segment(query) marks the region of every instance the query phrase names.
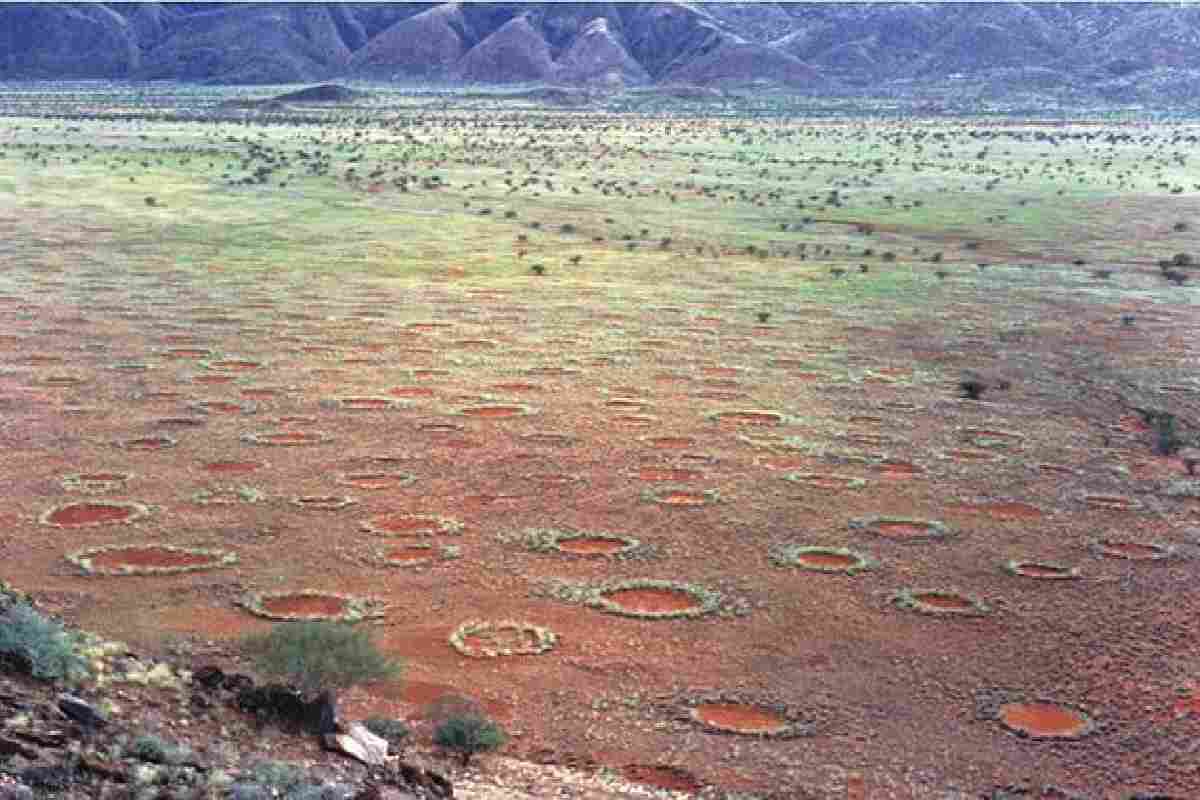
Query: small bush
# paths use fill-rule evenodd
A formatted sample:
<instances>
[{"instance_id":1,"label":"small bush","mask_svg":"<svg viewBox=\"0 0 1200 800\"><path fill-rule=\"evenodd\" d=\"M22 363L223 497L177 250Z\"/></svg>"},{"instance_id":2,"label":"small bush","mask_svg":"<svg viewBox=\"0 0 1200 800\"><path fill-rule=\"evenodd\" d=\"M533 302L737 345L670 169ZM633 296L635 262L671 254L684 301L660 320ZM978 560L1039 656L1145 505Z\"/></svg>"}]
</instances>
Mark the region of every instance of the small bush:
<instances>
[{"instance_id":1,"label":"small bush","mask_svg":"<svg viewBox=\"0 0 1200 800\"><path fill-rule=\"evenodd\" d=\"M178 763L184 754L177 746L153 734L146 734L137 737L131 744L129 750L129 755L142 761L160 764L171 764Z\"/></svg>"},{"instance_id":2,"label":"small bush","mask_svg":"<svg viewBox=\"0 0 1200 800\"><path fill-rule=\"evenodd\" d=\"M372 733L388 741L390 753L399 753L403 747L405 739L410 735L411 731L405 722L397 719L381 717L372 717L365 720L363 724Z\"/></svg>"},{"instance_id":3,"label":"small bush","mask_svg":"<svg viewBox=\"0 0 1200 800\"><path fill-rule=\"evenodd\" d=\"M398 677L402 665L383 654L376 648L369 631L338 622L312 621L283 623L275 626L267 635L247 637L243 642L244 649L254 658L258 670L289 682L305 693L346 688L363 682Z\"/></svg>"},{"instance_id":4,"label":"small bush","mask_svg":"<svg viewBox=\"0 0 1200 800\"><path fill-rule=\"evenodd\" d=\"M75 650L80 641L78 635L65 629L62 624L43 615L27 603L19 602L0 612L0 655L39 679L71 681L85 677L90 673L87 660Z\"/></svg>"},{"instance_id":5,"label":"small bush","mask_svg":"<svg viewBox=\"0 0 1200 800\"><path fill-rule=\"evenodd\" d=\"M288 793L300 788L307 782L304 770L296 764L280 761L268 760L257 762L250 767L250 778L252 783L265 788L270 792Z\"/></svg>"},{"instance_id":6,"label":"small bush","mask_svg":"<svg viewBox=\"0 0 1200 800\"><path fill-rule=\"evenodd\" d=\"M434 733L434 743L443 748L458 754L464 767L469 765L471 758L476 754L497 749L508 740L500 726L483 716L473 714L452 715L438 725Z\"/></svg>"}]
</instances>

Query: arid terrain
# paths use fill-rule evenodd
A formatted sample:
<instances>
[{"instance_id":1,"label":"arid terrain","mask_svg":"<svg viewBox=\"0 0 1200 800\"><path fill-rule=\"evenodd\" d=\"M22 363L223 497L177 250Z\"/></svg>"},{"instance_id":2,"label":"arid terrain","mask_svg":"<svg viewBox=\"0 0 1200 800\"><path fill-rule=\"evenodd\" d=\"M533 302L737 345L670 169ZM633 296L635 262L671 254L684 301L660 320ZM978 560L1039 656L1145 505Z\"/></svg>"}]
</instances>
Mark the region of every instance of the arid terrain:
<instances>
[{"instance_id":1,"label":"arid terrain","mask_svg":"<svg viewBox=\"0 0 1200 800\"><path fill-rule=\"evenodd\" d=\"M1194 749L1200 730L1197 639L1200 478L1190 475L1200 422L1194 257L1200 257L1200 176L1193 162L1200 125L1113 115L1071 120L729 113L724 105L657 115L543 108L528 98L377 91L344 104L247 108L222 90L165 85L25 84L0 98L0 438L5 456L1 576L79 626L151 651L177 647L234 658L238 637L271 625L245 606L277 616L363 614L406 668L403 680L349 691L346 713L407 715L446 692L477 698L511 733L506 756L615 772L651 786L783 798L1107 798L1200 796Z\"/></svg>"}]
</instances>

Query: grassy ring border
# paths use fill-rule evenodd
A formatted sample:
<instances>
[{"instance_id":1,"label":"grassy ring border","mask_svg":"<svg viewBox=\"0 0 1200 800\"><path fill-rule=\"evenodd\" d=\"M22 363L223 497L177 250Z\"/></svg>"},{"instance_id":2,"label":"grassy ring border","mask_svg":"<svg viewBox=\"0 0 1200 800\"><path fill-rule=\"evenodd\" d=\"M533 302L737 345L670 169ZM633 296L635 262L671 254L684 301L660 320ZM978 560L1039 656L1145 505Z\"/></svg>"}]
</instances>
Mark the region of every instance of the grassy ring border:
<instances>
[{"instance_id":1,"label":"grassy ring border","mask_svg":"<svg viewBox=\"0 0 1200 800\"><path fill-rule=\"evenodd\" d=\"M152 506L134 501L85 501L81 500L58 504L43 512L38 518L39 524L65 530L84 528L132 524L147 518L153 513ZM71 525L66 525L49 521L55 513L73 505L103 505L114 506L132 509L134 513L128 518L115 521L101 521Z\"/></svg>"},{"instance_id":2,"label":"grassy ring border","mask_svg":"<svg viewBox=\"0 0 1200 800\"><path fill-rule=\"evenodd\" d=\"M324 511L338 511L359 503L356 498L349 496L321 495L298 495L289 498L289 505L303 510ZM304 500L321 500L325 501L336 500L337 502L324 505L311 505L305 504Z\"/></svg>"},{"instance_id":3,"label":"grassy ring border","mask_svg":"<svg viewBox=\"0 0 1200 800\"><path fill-rule=\"evenodd\" d=\"M190 548L165 544L149 543L140 545L134 544L103 545L86 548L69 554L64 558L88 575L121 576L154 575L165 575L216 569L236 564L239 559L235 552L211 548ZM216 560L206 564L169 567L139 567L127 565L122 567L108 568L97 568L92 565L91 557L106 552L154 548L195 555L215 556Z\"/></svg>"},{"instance_id":4,"label":"grassy ring border","mask_svg":"<svg viewBox=\"0 0 1200 800\"><path fill-rule=\"evenodd\" d=\"M1081 571L1076 567L1068 567L1064 565L1038 561L1010 559L1003 566L1003 570L1011 576L1036 580L1047 580L1051 581L1062 580L1073 580L1081 577ZM1060 574L1038 576L1022 574L1019 570L1024 566L1037 566L1055 569L1067 570Z\"/></svg>"},{"instance_id":5,"label":"grassy ring border","mask_svg":"<svg viewBox=\"0 0 1200 800\"><path fill-rule=\"evenodd\" d=\"M694 619L712 614L718 611L724 598L722 594L695 584L659 579L642 578L636 578L613 583L608 583L594 588L591 597L585 601L584 605L607 613L631 618L652 620L667 619ZM698 606L685 609L660 612L646 612L630 610L607 599L607 595L621 591L638 589L657 589L683 592L699 602Z\"/></svg>"},{"instance_id":6,"label":"grassy ring border","mask_svg":"<svg viewBox=\"0 0 1200 800\"><path fill-rule=\"evenodd\" d=\"M972 618L986 616L992 612L991 607L981 600L952 588L922 589L915 589L907 587L899 590L888 598L889 604L906 611L911 611L929 616L942 617L957 617ZM916 595L929 594L952 595L968 601L971 605L971 610L958 610L940 609L934 606L927 605L916 599Z\"/></svg>"},{"instance_id":7,"label":"grassy ring border","mask_svg":"<svg viewBox=\"0 0 1200 800\"><path fill-rule=\"evenodd\" d=\"M388 603L380 599L319 590L303 589L303 590L264 592L250 592L238 600L237 604L255 616L278 621L301 621L324 620L354 623L367 619L382 618ZM345 601L346 609L342 614L332 617L289 614L277 614L267 611L262 602L269 599L295 596L310 597L331 597Z\"/></svg>"},{"instance_id":8,"label":"grassy ring border","mask_svg":"<svg viewBox=\"0 0 1200 800\"><path fill-rule=\"evenodd\" d=\"M805 546L785 543L772 548L768 556L775 566L783 568L792 567L815 572L853 576L865 571L876 569L880 565L877 561L865 555L847 548L840 548L821 546ZM845 567L833 567L804 564L799 557L810 553L850 557L856 559L856 563Z\"/></svg>"},{"instance_id":9,"label":"grassy ring border","mask_svg":"<svg viewBox=\"0 0 1200 800\"><path fill-rule=\"evenodd\" d=\"M133 478L136 477L135 473L114 471L107 474L124 475L121 479L110 481L95 481L93 487L89 488L89 481L80 480L90 473L73 473L65 475L60 478L60 484L65 491L78 492L89 494L102 494L121 488Z\"/></svg>"},{"instance_id":10,"label":"grassy ring border","mask_svg":"<svg viewBox=\"0 0 1200 800\"><path fill-rule=\"evenodd\" d=\"M550 629L530 623L510 620L503 620L495 622L480 620L468 620L454 629L448 638L449 644L463 656L474 658L496 658L504 656L537 655L548 652L556 646L559 636ZM477 651L467 647L465 640L467 636L488 630L513 629L520 631L532 631L537 638L537 643L528 647L518 648L483 649Z\"/></svg>"},{"instance_id":11,"label":"grassy ring border","mask_svg":"<svg viewBox=\"0 0 1200 800\"><path fill-rule=\"evenodd\" d=\"M850 520L848 525L851 530L860 530L875 536L900 543L913 542L939 541L955 537L958 532L942 521L936 520L902 517L880 516L869 516ZM877 530L878 525L882 523L902 523L923 525L929 527L929 532L921 535L899 539L886 536Z\"/></svg>"},{"instance_id":12,"label":"grassy ring border","mask_svg":"<svg viewBox=\"0 0 1200 800\"><path fill-rule=\"evenodd\" d=\"M461 521L437 515L417 514L411 514L403 512L383 512L360 522L359 528L363 531L384 537L425 536L448 535L455 535L460 534L465 526ZM433 521L437 523L437 530L431 532L405 533L392 532L379 529L373 524L373 520L379 517L401 515L409 518Z\"/></svg>"},{"instance_id":13,"label":"grassy ring border","mask_svg":"<svg viewBox=\"0 0 1200 800\"><path fill-rule=\"evenodd\" d=\"M240 438L244 442L258 446L285 447L312 446L326 444L334 441L330 435L322 431L292 431L284 429L258 432L243 434ZM266 441L263 437L281 433L302 433L308 435L316 435L318 439L311 441L296 441L278 442Z\"/></svg>"},{"instance_id":14,"label":"grassy ring border","mask_svg":"<svg viewBox=\"0 0 1200 800\"><path fill-rule=\"evenodd\" d=\"M782 476L782 479L801 486L807 486L817 491L854 491L864 488L868 483L866 479L840 475L833 473L798 472L789 472ZM804 481L808 478L834 478L847 481L846 485L841 487L829 487L811 486Z\"/></svg>"}]
</instances>

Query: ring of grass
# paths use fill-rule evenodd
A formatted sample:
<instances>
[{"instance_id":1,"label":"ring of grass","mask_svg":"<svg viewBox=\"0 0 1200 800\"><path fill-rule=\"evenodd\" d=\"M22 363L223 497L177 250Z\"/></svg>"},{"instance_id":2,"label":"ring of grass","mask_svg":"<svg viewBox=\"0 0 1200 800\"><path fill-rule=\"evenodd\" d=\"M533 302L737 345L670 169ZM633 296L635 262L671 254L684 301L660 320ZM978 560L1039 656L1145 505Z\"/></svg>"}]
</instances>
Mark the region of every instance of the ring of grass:
<instances>
[{"instance_id":1,"label":"ring of grass","mask_svg":"<svg viewBox=\"0 0 1200 800\"><path fill-rule=\"evenodd\" d=\"M333 438L322 431L298 431L279 430L243 434L241 438L244 442L261 446L278 446L282 447L301 446L309 446L329 443ZM271 440L270 437L282 434L291 434L293 433L301 433L315 438L302 440Z\"/></svg>"},{"instance_id":2,"label":"ring of grass","mask_svg":"<svg viewBox=\"0 0 1200 800\"><path fill-rule=\"evenodd\" d=\"M318 403L322 408L356 412L397 410L411 407L411 403L399 398L385 395L347 395L321 399ZM367 403L372 404L356 406L355 403Z\"/></svg>"},{"instance_id":3,"label":"ring of grass","mask_svg":"<svg viewBox=\"0 0 1200 800\"><path fill-rule=\"evenodd\" d=\"M690 487L679 485L665 485L652 489L648 489L642 492L642 500L673 508L704 508L722 502L722 498L719 490L697 490ZM671 503L667 498L676 494L694 495L703 499L700 503Z\"/></svg>"},{"instance_id":4,"label":"ring of grass","mask_svg":"<svg viewBox=\"0 0 1200 800\"><path fill-rule=\"evenodd\" d=\"M254 592L249 593L239 600L237 604L256 616L278 621L302 621L315 619L313 615L283 614L267 611L263 602L275 598L298 597L317 597L334 598L345 602L345 610L342 614L321 618L339 622L354 623L367 619L382 618L386 609L386 602L377 598L372 598L315 590L297 590L299 591Z\"/></svg>"},{"instance_id":5,"label":"ring of grass","mask_svg":"<svg viewBox=\"0 0 1200 800\"><path fill-rule=\"evenodd\" d=\"M366 490L372 490L400 488L413 484L418 479L414 474L403 472L388 472L384 471L372 472L355 472L341 473L336 480L338 484ZM385 480L389 483L385 485L375 486L363 485L373 480Z\"/></svg>"},{"instance_id":6,"label":"ring of grass","mask_svg":"<svg viewBox=\"0 0 1200 800\"><path fill-rule=\"evenodd\" d=\"M421 568L437 562L458 560L462 555L462 549L457 545L441 545L437 547L430 543L413 542L403 545L406 550L419 550L428 552L429 557L399 560L388 557L388 551L380 547L370 546L347 555L357 562L379 567L396 568Z\"/></svg>"},{"instance_id":7,"label":"ring of grass","mask_svg":"<svg viewBox=\"0 0 1200 800\"><path fill-rule=\"evenodd\" d=\"M986 603L952 589L922 589L902 588L889 598L889 603L899 608L932 616L951 616L974 617L990 614L991 609ZM967 602L969 607L960 609L943 608L923 602L918 598L923 595L935 595L952 596Z\"/></svg>"},{"instance_id":8,"label":"ring of grass","mask_svg":"<svg viewBox=\"0 0 1200 800\"><path fill-rule=\"evenodd\" d=\"M265 493L255 487L244 485L237 486L219 486L209 487L196 491L192 496L192 502L201 505L233 505L245 503L249 504L263 502L266 498Z\"/></svg>"},{"instance_id":9,"label":"ring of grass","mask_svg":"<svg viewBox=\"0 0 1200 800\"><path fill-rule=\"evenodd\" d=\"M847 524L851 530L859 530L894 541L925 541L946 539L956 535L955 531L941 521L912 518L883 516L872 516L852 520ZM925 533L900 538L888 536L881 531L881 526L890 524L921 526L925 529Z\"/></svg>"},{"instance_id":10,"label":"ring of grass","mask_svg":"<svg viewBox=\"0 0 1200 800\"><path fill-rule=\"evenodd\" d=\"M1094 540L1089 547L1096 554L1111 558L1133 561L1161 561L1172 557L1175 553L1175 549L1172 545L1155 542L1136 542L1117 539L1111 537ZM1113 551L1113 545L1123 545L1143 548L1152 552L1142 556L1123 555Z\"/></svg>"},{"instance_id":11,"label":"ring of grass","mask_svg":"<svg viewBox=\"0 0 1200 800\"><path fill-rule=\"evenodd\" d=\"M257 404L250 401L221 401L196 401L188 404L189 409L203 415L208 415L213 413L212 408L222 405L236 406L239 414L248 415L256 413L257 409Z\"/></svg>"},{"instance_id":12,"label":"ring of grass","mask_svg":"<svg viewBox=\"0 0 1200 800\"><path fill-rule=\"evenodd\" d=\"M472 620L461 624L451 633L448 640L450 645L462 655L474 658L491 658L521 655L538 655L552 650L557 642L559 636L549 629L529 623L507 620L494 622L490 621ZM519 647L478 648L468 646L466 639L471 636L484 637L491 636L503 631L513 631L519 634L532 634L533 641L527 645Z\"/></svg>"},{"instance_id":13,"label":"ring of grass","mask_svg":"<svg viewBox=\"0 0 1200 800\"><path fill-rule=\"evenodd\" d=\"M162 435L154 435L122 440L115 443L117 447L130 451L139 452L151 452L173 448L178 444L178 440L173 437ZM146 446L153 441L154 446Z\"/></svg>"},{"instance_id":14,"label":"ring of grass","mask_svg":"<svg viewBox=\"0 0 1200 800\"><path fill-rule=\"evenodd\" d=\"M673 715L681 722L686 722L696 726L707 733L728 736L744 736L765 739L790 739L813 735L818 726L808 713L792 705L767 697L736 691L719 691L687 696L675 707ZM704 706L721 704L735 705L764 710L778 716L784 723L781 727L762 731L739 730L706 722L699 714L699 709Z\"/></svg>"},{"instance_id":15,"label":"ring of grass","mask_svg":"<svg viewBox=\"0 0 1200 800\"><path fill-rule=\"evenodd\" d=\"M593 589L589 598L585 600L585 605L610 614L639 619L678 619L703 617L719 610L725 597L721 594L696 584L657 579L631 579L614 583L605 584ZM663 590L687 594L699 604L694 607L660 612L631 610L608 599L607 595L622 591L639 589Z\"/></svg>"},{"instance_id":16,"label":"ring of grass","mask_svg":"<svg viewBox=\"0 0 1200 800\"><path fill-rule=\"evenodd\" d=\"M1081 573L1078 568L1045 562L1014 560L1010 560L1003 565L1004 572L1016 577L1032 577L1043 580L1071 580L1079 578ZM1027 567L1032 567L1053 570L1052 573L1033 576L1024 574L1021 570Z\"/></svg>"},{"instance_id":17,"label":"ring of grass","mask_svg":"<svg viewBox=\"0 0 1200 800\"><path fill-rule=\"evenodd\" d=\"M343 509L354 505L358 502L355 498L348 496L332 496L302 495L291 498L289 502L292 506L306 510L334 511Z\"/></svg>"},{"instance_id":18,"label":"ring of grass","mask_svg":"<svg viewBox=\"0 0 1200 800\"><path fill-rule=\"evenodd\" d=\"M110 473L76 473L63 476L60 483L64 490L80 492L91 494L99 494L111 492L122 487L133 477L133 473L124 473L112 472Z\"/></svg>"},{"instance_id":19,"label":"ring of grass","mask_svg":"<svg viewBox=\"0 0 1200 800\"><path fill-rule=\"evenodd\" d=\"M1021 446L1025 439L1025 435L1012 431L1004 430L997 428L986 428L974 426L958 427L958 433L966 442L972 446L985 449L1004 449Z\"/></svg>"},{"instance_id":20,"label":"ring of grass","mask_svg":"<svg viewBox=\"0 0 1200 800\"><path fill-rule=\"evenodd\" d=\"M205 548L189 548L163 544L143 545L120 544L122 545L104 545L83 549L67 555L65 559L89 575L121 576L134 575L166 575L214 569L232 565L238 562L238 555L230 551ZM209 563L169 567L142 567L130 565L108 568L94 566L91 559L102 553L145 549L150 547L188 555L211 556L214 560Z\"/></svg>"},{"instance_id":21,"label":"ring of grass","mask_svg":"<svg viewBox=\"0 0 1200 800\"><path fill-rule=\"evenodd\" d=\"M539 409L527 404L502 402L469 404L451 411L452 415L476 419L504 419L531 416L539 413ZM513 413L490 417L482 412L491 408L513 409Z\"/></svg>"},{"instance_id":22,"label":"ring of grass","mask_svg":"<svg viewBox=\"0 0 1200 800\"><path fill-rule=\"evenodd\" d=\"M456 520L435 515L429 515L394 513L390 514L386 513L366 520L360 523L360 528L367 532L386 537L393 537L409 535L423 536L460 534L464 527L463 523ZM414 520L429 522L432 530L409 534L402 532L389 531L376 525L375 520L380 517L393 517L400 516Z\"/></svg>"},{"instance_id":23,"label":"ring of grass","mask_svg":"<svg viewBox=\"0 0 1200 800\"><path fill-rule=\"evenodd\" d=\"M730 424L749 427L774 427L794 423L795 419L782 412L766 409L738 409L718 411L705 416L710 422Z\"/></svg>"},{"instance_id":24,"label":"ring of grass","mask_svg":"<svg viewBox=\"0 0 1200 800\"><path fill-rule=\"evenodd\" d=\"M643 546L639 539L612 533L553 529L530 528L522 531L519 537L504 536L504 539L518 538L525 547L532 551L542 553L554 552L572 556L601 555L607 557L618 557L629 553ZM563 549L561 543L580 539L603 539L621 543L621 548L606 553L588 554Z\"/></svg>"},{"instance_id":25,"label":"ring of grass","mask_svg":"<svg viewBox=\"0 0 1200 800\"><path fill-rule=\"evenodd\" d=\"M851 490L857 490L865 487L867 483L865 479L826 473L791 472L784 475L783 479L793 483L807 486L811 488L828 491ZM823 487L813 483L823 479L845 481L845 485L838 487Z\"/></svg>"},{"instance_id":26,"label":"ring of grass","mask_svg":"<svg viewBox=\"0 0 1200 800\"><path fill-rule=\"evenodd\" d=\"M878 562L858 552L845 548L836 548L788 543L775 546L769 552L769 558L774 565L780 567L794 567L812 571L828 573L839 573L852 576L864 571L872 570L878 566ZM844 567L805 563L802 557L809 554L850 558L855 562Z\"/></svg>"},{"instance_id":27,"label":"ring of grass","mask_svg":"<svg viewBox=\"0 0 1200 800\"><path fill-rule=\"evenodd\" d=\"M244 358L236 356L225 356L218 359L207 359L196 362L198 366L204 369L220 373L227 373L236 374L242 372L260 370L265 366L265 362L250 358ZM240 366L228 366L236 362Z\"/></svg>"},{"instance_id":28,"label":"ring of grass","mask_svg":"<svg viewBox=\"0 0 1200 800\"><path fill-rule=\"evenodd\" d=\"M41 514L39 518L40 524L55 528L72 529L86 527L94 527L119 524L124 525L131 524L146 518L152 513L151 507L145 504L129 501L103 501L103 505L123 508L131 511L130 515L124 519L113 521L105 520L76 524L65 524L53 522L51 518L58 512L71 506L81 504L76 502L65 503L54 506Z\"/></svg>"},{"instance_id":29,"label":"ring of grass","mask_svg":"<svg viewBox=\"0 0 1200 800\"><path fill-rule=\"evenodd\" d=\"M558 447L564 447L573 446L577 441L575 436L565 433L543 431L525 434L520 437L522 441L535 446Z\"/></svg>"}]
</instances>

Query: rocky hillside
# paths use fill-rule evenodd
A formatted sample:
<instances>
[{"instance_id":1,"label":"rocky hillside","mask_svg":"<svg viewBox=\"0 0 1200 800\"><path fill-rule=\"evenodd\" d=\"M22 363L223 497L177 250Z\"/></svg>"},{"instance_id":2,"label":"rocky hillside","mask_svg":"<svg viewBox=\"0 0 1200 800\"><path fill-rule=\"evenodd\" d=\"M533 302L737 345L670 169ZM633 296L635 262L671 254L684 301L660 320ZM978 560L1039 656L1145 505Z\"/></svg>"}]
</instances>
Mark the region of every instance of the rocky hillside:
<instances>
[{"instance_id":1,"label":"rocky hillside","mask_svg":"<svg viewBox=\"0 0 1200 800\"><path fill-rule=\"evenodd\" d=\"M345 78L491 83L559 83L619 86L657 83L726 84L768 83L805 91L836 93L971 80L1011 91L1066 86L1103 98L1134 99L1171 90L1170 100L1189 99L1200 76L1200 7L1177 4L1049 3L941 4L905 3L834 4L746 3L593 3L343 3L273 4L194 3L20 4L0 6L0 78L168 79L228 83L290 83Z\"/></svg>"}]
</instances>

